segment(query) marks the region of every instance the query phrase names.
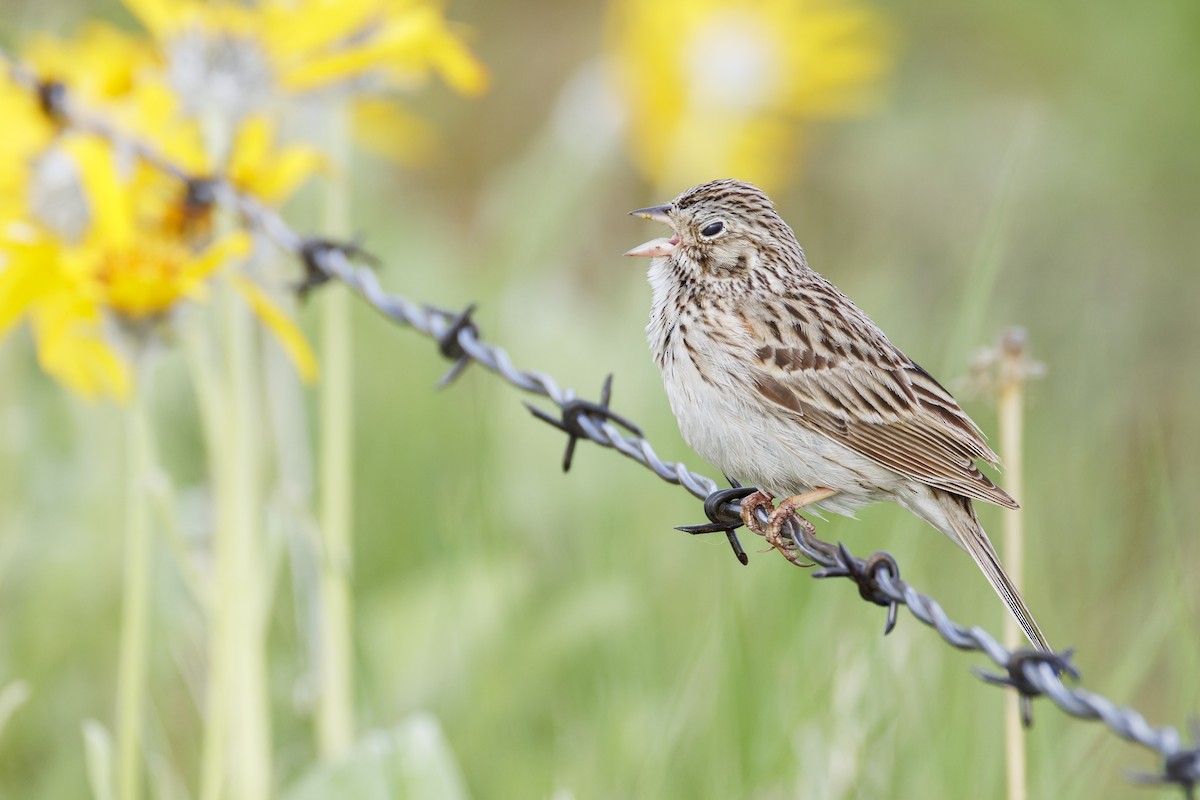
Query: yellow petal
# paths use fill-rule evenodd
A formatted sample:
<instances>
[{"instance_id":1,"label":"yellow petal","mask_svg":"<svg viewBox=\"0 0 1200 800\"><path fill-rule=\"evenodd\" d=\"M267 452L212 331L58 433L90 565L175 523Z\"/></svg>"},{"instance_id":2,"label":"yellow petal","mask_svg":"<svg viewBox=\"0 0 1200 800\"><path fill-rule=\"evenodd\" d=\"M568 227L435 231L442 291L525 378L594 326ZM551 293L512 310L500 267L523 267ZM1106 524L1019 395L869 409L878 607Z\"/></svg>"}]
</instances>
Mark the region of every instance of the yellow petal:
<instances>
[{"instance_id":1,"label":"yellow petal","mask_svg":"<svg viewBox=\"0 0 1200 800\"><path fill-rule=\"evenodd\" d=\"M127 33L107 23L90 21L68 39L41 33L32 36L22 51L22 57L33 65L40 77L62 81L69 86L74 96L83 98L87 106L99 100L107 101L126 96L135 86L139 73L150 65L153 52L145 36Z\"/></svg>"},{"instance_id":2,"label":"yellow petal","mask_svg":"<svg viewBox=\"0 0 1200 800\"><path fill-rule=\"evenodd\" d=\"M141 23L146 29L158 39L162 39L174 29L180 19L182 10L179 3L172 0L123 0L123 4Z\"/></svg>"},{"instance_id":3,"label":"yellow petal","mask_svg":"<svg viewBox=\"0 0 1200 800\"><path fill-rule=\"evenodd\" d=\"M306 179L324 165L324 160L315 148L297 145L282 148L277 154L270 151L274 143L274 126L266 117L256 116L247 120L239 131L229 169L230 178L237 187L249 192L270 203L279 203L288 197Z\"/></svg>"},{"instance_id":4,"label":"yellow petal","mask_svg":"<svg viewBox=\"0 0 1200 800\"><path fill-rule=\"evenodd\" d=\"M423 119L407 111L395 101L368 98L358 100L354 106L354 133L356 140L371 150L401 165L414 166L428 161L438 150L439 140L433 127Z\"/></svg>"},{"instance_id":5,"label":"yellow petal","mask_svg":"<svg viewBox=\"0 0 1200 800\"><path fill-rule=\"evenodd\" d=\"M196 258L190 261L182 271L189 293L194 286L201 283L228 262L246 255L251 249L252 239L247 233L239 231L228 234L210 246Z\"/></svg>"},{"instance_id":6,"label":"yellow petal","mask_svg":"<svg viewBox=\"0 0 1200 800\"><path fill-rule=\"evenodd\" d=\"M272 53L281 60L299 60L315 51L336 45L362 32L380 12L386 13L377 0L277 0L259 6L263 17L262 32Z\"/></svg>"},{"instance_id":7,"label":"yellow petal","mask_svg":"<svg viewBox=\"0 0 1200 800\"><path fill-rule=\"evenodd\" d=\"M309 91L341 82L375 69L382 69L391 55L393 48L389 42L373 42L322 56L314 54L299 66L288 71L283 77L284 88L297 92Z\"/></svg>"},{"instance_id":8,"label":"yellow petal","mask_svg":"<svg viewBox=\"0 0 1200 800\"><path fill-rule=\"evenodd\" d=\"M389 45L391 50L389 66L398 77L420 75L429 69L435 69L452 88L464 94L475 95L482 93L487 87L488 75L481 63L470 52L460 38L452 32L444 19L434 9L426 8L391 20L379 37L381 42Z\"/></svg>"},{"instance_id":9,"label":"yellow petal","mask_svg":"<svg viewBox=\"0 0 1200 800\"><path fill-rule=\"evenodd\" d=\"M205 175L211 172L209 157L205 150L199 124L193 119L181 115L179 98L165 82L146 80L139 84L132 100L126 123L140 138L152 141L155 147L161 154L191 175Z\"/></svg>"},{"instance_id":10,"label":"yellow petal","mask_svg":"<svg viewBox=\"0 0 1200 800\"><path fill-rule=\"evenodd\" d=\"M235 174L252 170L267 160L274 136L274 127L270 119L263 115L254 115L247 118L238 129L229 165L229 171Z\"/></svg>"},{"instance_id":11,"label":"yellow petal","mask_svg":"<svg viewBox=\"0 0 1200 800\"><path fill-rule=\"evenodd\" d=\"M232 274L230 278L232 285L239 292L262 322L273 334L282 347L303 381L310 383L314 381L319 373L316 357L303 334L291 319L266 293L250 280L239 274Z\"/></svg>"},{"instance_id":12,"label":"yellow petal","mask_svg":"<svg viewBox=\"0 0 1200 800\"><path fill-rule=\"evenodd\" d=\"M95 306L82 296L65 294L39 308L35 321L38 357L43 369L76 393L88 399L107 393L122 402L128 397L130 388L128 368L113 349L101 337L99 329L99 313Z\"/></svg>"},{"instance_id":13,"label":"yellow petal","mask_svg":"<svg viewBox=\"0 0 1200 800\"><path fill-rule=\"evenodd\" d=\"M70 389L85 398L92 399L99 395L109 395L122 404L128 400L131 387L129 368L111 347L100 339L81 336L42 360L44 368Z\"/></svg>"},{"instance_id":14,"label":"yellow petal","mask_svg":"<svg viewBox=\"0 0 1200 800\"><path fill-rule=\"evenodd\" d=\"M433 53L437 68L442 77L451 88L466 96L478 96L488 89L489 77L486 69L461 40L447 32L443 35Z\"/></svg>"},{"instance_id":15,"label":"yellow petal","mask_svg":"<svg viewBox=\"0 0 1200 800\"><path fill-rule=\"evenodd\" d=\"M24 246L20 248L4 247L0 258L5 258L5 264L0 270L0 338L6 335L8 331L31 307L41 297L53 289L57 267L52 258L58 249L42 242L31 246Z\"/></svg>"},{"instance_id":16,"label":"yellow petal","mask_svg":"<svg viewBox=\"0 0 1200 800\"><path fill-rule=\"evenodd\" d=\"M119 179L112 154L108 146L95 136L76 136L70 138L65 147L75 158L79 166L84 190L87 197L90 216L89 239L121 246L132 240L134 233L134 222L128 188Z\"/></svg>"},{"instance_id":17,"label":"yellow petal","mask_svg":"<svg viewBox=\"0 0 1200 800\"><path fill-rule=\"evenodd\" d=\"M310 147L297 145L285 148L281 151L269 169L262 171L252 182L243 186L240 181L235 180L241 187L250 191L269 203L278 204L290 197L308 178L326 166L326 161L319 151Z\"/></svg>"}]
</instances>

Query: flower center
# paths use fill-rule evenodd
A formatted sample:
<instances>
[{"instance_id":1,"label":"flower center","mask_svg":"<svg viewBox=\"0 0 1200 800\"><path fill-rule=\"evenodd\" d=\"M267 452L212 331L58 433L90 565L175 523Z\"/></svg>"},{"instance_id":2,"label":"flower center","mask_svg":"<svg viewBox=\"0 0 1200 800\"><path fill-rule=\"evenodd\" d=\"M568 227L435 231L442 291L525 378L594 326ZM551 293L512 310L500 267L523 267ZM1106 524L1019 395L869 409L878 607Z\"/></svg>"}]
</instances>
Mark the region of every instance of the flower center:
<instances>
[{"instance_id":1,"label":"flower center","mask_svg":"<svg viewBox=\"0 0 1200 800\"><path fill-rule=\"evenodd\" d=\"M33 217L48 229L67 242L75 242L81 238L89 222L89 210L80 182L80 176L76 163L62 148L52 147L39 157L33 165L29 187L29 204Z\"/></svg>"},{"instance_id":2,"label":"flower center","mask_svg":"<svg viewBox=\"0 0 1200 800\"><path fill-rule=\"evenodd\" d=\"M128 319L141 320L165 315L188 291L188 283L183 273L184 256L177 248L166 243L149 241L136 243L119 249L109 249L100 254L96 276L102 288L104 302L111 310Z\"/></svg>"},{"instance_id":3,"label":"flower center","mask_svg":"<svg viewBox=\"0 0 1200 800\"><path fill-rule=\"evenodd\" d=\"M168 73L170 83L184 103L186 113L198 117L216 113L236 119L267 105L274 85L273 73L269 59L260 42L251 37L230 31L210 31L195 27L180 32L170 42L168 48Z\"/></svg>"},{"instance_id":4,"label":"flower center","mask_svg":"<svg viewBox=\"0 0 1200 800\"><path fill-rule=\"evenodd\" d=\"M778 56L779 43L765 20L752 14L730 10L708 16L694 30L681 54L685 76L689 84L692 103L745 114L750 114L766 105L778 86L781 60Z\"/></svg>"}]
</instances>

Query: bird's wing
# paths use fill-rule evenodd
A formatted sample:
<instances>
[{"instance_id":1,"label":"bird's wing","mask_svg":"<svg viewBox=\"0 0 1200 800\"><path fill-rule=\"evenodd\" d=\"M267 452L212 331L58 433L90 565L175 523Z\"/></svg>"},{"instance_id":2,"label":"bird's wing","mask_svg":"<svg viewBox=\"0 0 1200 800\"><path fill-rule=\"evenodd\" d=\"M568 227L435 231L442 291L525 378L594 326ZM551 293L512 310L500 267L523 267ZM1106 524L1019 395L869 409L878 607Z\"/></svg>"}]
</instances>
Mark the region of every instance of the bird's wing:
<instances>
[{"instance_id":1,"label":"bird's wing","mask_svg":"<svg viewBox=\"0 0 1200 800\"><path fill-rule=\"evenodd\" d=\"M964 496L1015 509L1019 505L976 468L976 459L996 464L998 459L973 421L965 414L947 390L888 341L882 332L843 296L847 308L838 308L839 321L823 320L821 311L836 312L831 308L817 309L817 313L801 313L794 303L781 302L775 313L754 315L745 322L747 336L754 345L748 373L749 387L788 417L900 473L927 484Z\"/></svg>"}]
</instances>

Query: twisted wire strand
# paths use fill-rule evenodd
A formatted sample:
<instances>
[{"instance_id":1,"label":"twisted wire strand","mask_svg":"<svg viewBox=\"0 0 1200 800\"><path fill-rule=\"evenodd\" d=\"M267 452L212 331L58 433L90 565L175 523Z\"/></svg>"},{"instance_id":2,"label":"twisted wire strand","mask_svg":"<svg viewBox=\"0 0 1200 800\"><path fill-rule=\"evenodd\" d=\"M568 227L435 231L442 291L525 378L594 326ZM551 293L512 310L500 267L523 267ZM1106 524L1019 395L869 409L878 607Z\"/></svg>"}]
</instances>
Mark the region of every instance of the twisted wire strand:
<instances>
[{"instance_id":1,"label":"twisted wire strand","mask_svg":"<svg viewBox=\"0 0 1200 800\"><path fill-rule=\"evenodd\" d=\"M211 182L219 202L237 210L247 225L268 237L282 250L299 259L306 268L346 285L379 313L440 343L443 354L453 355L458 363L447 377L452 378L468 363L478 364L520 390L547 398L564 417L561 426L573 439L583 438L635 460L666 482L679 485L699 499L719 499L719 483L678 463L661 460L648 440L639 433L624 433L604 410L608 404L581 403L574 390L562 387L546 373L517 368L503 348L486 342L464 314L420 304L384 290L373 271L352 258L359 248L301 235L275 210L221 178L204 178ZM1067 686L1063 674L1079 677L1066 654L1042 654L1026 650L1009 651L983 628L955 623L936 600L919 592L899 577L893 558L882 553L865 560L852 555L844 546L821 541L808 523L790 520L784 525L798 554L825 568L813 577L846 577L857 583L864 598L889 609L889 629L897 606L906 606L915 618L936 630L943 640L957 649L981 652L1006 674L1000 675L978 674L988 682L1018 690L1027 707L1033 697L1044 696L1063 712L1078 718L1098 720L1119 737L1153 751L1163 759L1162 773L1130 775L1135 782L1177 785L1191 799L1200 780L1200 724L1194 725L1192 745L1186 749L1178 728L1151 725L1140 712L1078 686ZM61 124L105 138L114 145L184 182L197 178L165 158L150 145L120 131L99 116L78 109L63 86L58 85L52 114ZM45 99L47 85L31 71L0 52L0 60L8 62L10 79ZM733 500L716 505L709 514L715 529L731 531L740 525L740 502ZM761 523L768 522L766 510L756 512ZM868 566L878 557L883 557L875 567Z\"/></svg>"}]
</instances>

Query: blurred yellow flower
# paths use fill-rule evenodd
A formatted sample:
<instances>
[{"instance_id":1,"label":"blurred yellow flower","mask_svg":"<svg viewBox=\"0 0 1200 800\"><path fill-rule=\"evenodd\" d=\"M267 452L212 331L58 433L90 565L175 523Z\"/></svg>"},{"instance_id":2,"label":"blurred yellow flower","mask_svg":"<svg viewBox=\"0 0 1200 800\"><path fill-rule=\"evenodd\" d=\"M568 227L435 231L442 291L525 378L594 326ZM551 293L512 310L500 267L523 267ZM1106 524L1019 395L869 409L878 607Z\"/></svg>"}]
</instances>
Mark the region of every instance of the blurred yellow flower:
<instances>
[{"instance_id":1,"label":"blurred yellow flower","mask_svg":"<svg viewBox=\"0 0 1200 800\"><path fill-rule=\"evenodd\" d=\"M615 83L629 110L628 124L635 161L647 177L667 189L730 176L754 181L769 191L782 185L796 171L806 121L851 116L869 109L892 62L890 29L878 12L858 0L610 0L606 39Z\"/></svg>"},{"instance_id":2,"label":"blurred yellow flower","mask_svg":"<svg viewBox=\"0 0 1200 800\"><path fill-rule=\"evenodd\" d=\"M135 336L148 334L184 302L203 299L214 272L248 252L252 241L243 231L226 235L199 252L157 225L145 225L146 206L135 185L121 179L109 148L98 139L75 135L63 143L62 150L74 160L88 213L87 228L78 241L69 241L37 224L8 220L0 231L0 337L23 318L29 318L43 368L76 392L89 397L105 393L124 400L131 388L118 330ZM293 358L302 376L313 377L316 362L299 330L261 294L234 282Z\"/></svg>"},{"instance_id":3,"label":"blurred yellow flower","mask_svg":"<svg viewBox=\"0 0 1200 800\"><path fill-rule=\"evenodd\" d=\"M42 81L62 82L69 90L87 105L109 107L112 101L126 97L132 92L142 73L153 67L155 54L150 42L144 37L122 31L108 24L93 21L84 25L72 38L64 39L42 33L33 36L21 51L22 60L31 66Z\"/></svg>"},{"instance_id":4,"label":"blurred yellow flower","mask_svg":"<svg viewBox=\"0 0 1200 800\"><path fill-rule=\"evenodd\" d=\"M127 399L130 391L130 378L127 366L106 339L101 308L62 268L59 246L52 238L37 235L36 231L17 231L11 224L0 236L0 255L6 262L0 270L0 338L24 317L28 317L36 342L39 361L43 369L73 391L85 397L107 394L121 400Z\"/></svg>"},{"instance_id":5,"label":"blurred yellow flower","mask_svg":"<svg viewBox=\"0 0 1200 800\"><path fill-rule=\"evenodd\" d=\"M114 116L119 105L115 103L129 94L143 68L152 63L153 53L145 39L139 39L102 23L88 23L71 39L61 39L45 34L34 35L22 49L21 61L31 68L43 85L41 94L17 85L6 72L0 79L0 186L0 218L11 217L2 207L7 203L24 202L26 184L33 179L31 171L35 161L61 132L59 125L50 112L55 99L53 85L60 82L84 105L104 105L107 112Z\"/></svg>"},{"instance_id":6,"label":"blurred yellow flower","mask_svg":"<svg viewBox=\"0 0 1200 800\"><path fill-rule=\"evenodd\" d=\"M4 121L0 126L0 219L7 219L14 215L14 210L22 205L32 160L53 134L53 127L39 107L36 97L27 90L12 83L6 75L0 78L0 120Z\"/></svg>"},{"instance_id":7,"label":"blurred yellow flower","mask_svg":"<svg viewBox=\"0 0 1200 800\"><path fill-rule=\"evenodd\" d=\"M393 99L361 98L355 101L353 109L353 128L357 141L371 151L401 165L415 166L427 161L438 151L439 142L435 129L423 119L407 110Z\"/></svg>"},{"instance_id":8,"label":"blurred yellow flower","mask_svg":"<svg viewBox=\"0 0 1200 800\"><path fill-rule=\"evenodd\" d=\"M0 221L32 215L62 237L74 238L73 224L80 222L84 215L76 202L79 193L70 170L63 170L64 159L55 146L66 134L57 115L62 98L68 94L75 105L87 109L102 109L108 121L125 128L143 84L143 77L152 74L156 57L147 38L131 35L104 23L92 22L82 26L75 36L64 39L44 34L34 35L22 49L20 61L30 70L38 84L36 91L14 82L8 73L0 79L0 174Z\"/></svg>"},{"instance_id":9,"label":"blurred yellow flower","mask_svg":"<svg viewBox=\"0 0 1200 800\"><path fill-rule=\"evenodd\" d=\"M61 130L53 117L54 85L59 83L86 107L103 107L111 120L121 122L125 102L137 85L140 75L153 65L154 54L147 40L123 32L107 24L92 22L82 27L76 37L62 39L43 34L35 35L22 50L21 61L32 69L43 87L41 93L16 85L7 74L0 78L0 142L0 169L11 179L14 172L21 173ZM10 184L0 184L5 194L11 195Z\"/></svg>"},{"instance_id":10,"label":"blurred yellow flower","mask_svg":"<svg viewBox=\"0 0 1200 800\"><path fill-rule=\"evenodd\" d=\"M478 93L486 86L487 74L444 19L439 8L429 0L266 0L251 4L227 0L124 0L125 4L158 41L165 59L169 82L194 115L218 112L236 117L269 107L282 93L303 93L368 78L393 86L406 86L436 72L459 92Z\"/></svg>"},{"instance_id":11,"label":"blurred yellow flower","mask_svg":"<svg viewBox=\"0 0 1200 800\"><path fill-rule=\"evenodd\" d=\"M215 178L227 180L234 188L273 206L281 205L311 176L325 167L325 160L317 149L303 144L278 144L275 119L264 114L252 114L237 121L229 150L222 155L223 163L216 163L205 144L201 127L196 120L181 115L174 94L166 86L152 85L140 91L138 112L134 126L139 135L153 142L157 152L192 178L186 185L152 165L143 165L144 180L154 187L143 193L149 202L165 209L162 221L168 231L195 241L210 231L214 197L206 183Z\"/></svg>"}]
</instances>

